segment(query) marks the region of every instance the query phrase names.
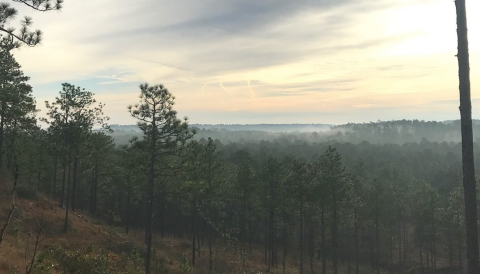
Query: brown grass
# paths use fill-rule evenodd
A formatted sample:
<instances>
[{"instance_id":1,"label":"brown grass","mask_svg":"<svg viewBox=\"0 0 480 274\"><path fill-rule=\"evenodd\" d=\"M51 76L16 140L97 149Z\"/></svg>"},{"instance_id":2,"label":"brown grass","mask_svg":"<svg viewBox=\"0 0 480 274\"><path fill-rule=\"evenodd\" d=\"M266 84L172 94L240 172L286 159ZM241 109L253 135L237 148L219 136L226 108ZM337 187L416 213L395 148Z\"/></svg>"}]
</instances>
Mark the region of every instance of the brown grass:
<instances>
[{"instance_id":1,"label":"brown grass","mask_svg":"<svg viewBox=\"0 0 480 274\"><path fill-rule=\"evenodd\" d=\"M71 212L69 216L69 231L65 234L63 230L65 210L59 206L57 202L39 194L35 200L29 200L17 197L15 198L16 209L0 249L0 273L24 273L25 265L25 254L27 226L32 232L35 226L35 219L42 217L48 221L46 229L48 237L41 244L41 249L51 246L61 246L69 251L86 250L90 243L94 249L108 248L115 253L130 253L135 246L143 255L145 247L143 231L131 231L127 236L122 229L108 226L80 212ZM156 259L151 264L161 263L168 269L168 273L179 273L179 267L185 255L190 262L191 256L191 244L188 239L154 238L154 247L156 254ZM233 250L226 250L220 247L214 249L216 273L234 273L242 271L241 262ZM0 225L3 226L9 206L11 185L4 173L0 173ZM208 250L205 246L200 249L200 255L193 273L208 273ZM251 269L248 273L260 273L266 269L262 263L255 260L248 260L245 265L245 269Z\"/></svg>"}]
</instances>

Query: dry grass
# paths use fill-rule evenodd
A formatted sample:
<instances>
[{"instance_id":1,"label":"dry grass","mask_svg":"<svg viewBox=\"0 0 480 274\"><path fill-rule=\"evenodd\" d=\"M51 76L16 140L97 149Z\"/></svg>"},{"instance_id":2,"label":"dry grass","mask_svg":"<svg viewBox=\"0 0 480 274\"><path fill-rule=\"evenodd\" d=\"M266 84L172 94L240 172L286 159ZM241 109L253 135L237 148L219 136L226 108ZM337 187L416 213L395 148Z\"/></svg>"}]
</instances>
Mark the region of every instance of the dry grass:
<instances>
[{"instance_id":1,"label":"dry grass","mask_svg":"<svg viewBox=\"0 0 480 274\"><path fill-rule=\"evenodd\" d=\"M29 200L17 197L15 198L16 209L0 249L0 273L23 273L25 268L26 231L28 226L32 230L35 223L35 219L41 216L48 221L46 229L48 237L41 244L41 249L51 246L61 246L69 251L86 250L91 244L94 249L108 248L115 253L129 253L136 247L143 255L145 247L143 243L144 239L143 231L133 231L127 235L120 228L110 227L99 222L79 212L71 212L69 216L69 231L65 234L63 230L65 210L58 206L58 202L52 200L42 195L37 195L36 200ZM179 273L180 264L183 260L185 254L190 261L191 251L190 240L184 239L161 238L157 237L154 240L154 247L156 255L153 265L161 263L168 273ZM241 261L234 251L220 248L214 248L216 273L242 273ZM11 184L4 174L0 173L0 225L3 225L10 202L10 194ZM208 273L208 251L206 247L202 247L193 273ZM248 260L245 265L245 269L252 269L248 273L260 273L266 269L262 263L254 260Z\"/></svg>"}]
</instances>

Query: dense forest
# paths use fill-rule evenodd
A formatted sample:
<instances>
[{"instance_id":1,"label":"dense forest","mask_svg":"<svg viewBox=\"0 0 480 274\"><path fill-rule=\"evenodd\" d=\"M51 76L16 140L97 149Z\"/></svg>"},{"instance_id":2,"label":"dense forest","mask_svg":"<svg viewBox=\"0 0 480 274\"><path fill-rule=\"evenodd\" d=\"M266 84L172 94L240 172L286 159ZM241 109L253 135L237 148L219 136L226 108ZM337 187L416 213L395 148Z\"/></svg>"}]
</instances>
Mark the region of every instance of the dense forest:
<instances>
[{"instance_id":1,"label":"dense forest","mask_svg":"<svg viewBox=\"0 0 480 274\"><path fill-rule=\"evenodd\" d=\"M113 226L122 226L126 234L139 230L145 233L145 252L141 253L147 271L151 269L153 238L190 238L191 253L186 259L193 268L198 260L207 260L209 269L215 272L218 252L233 252L244 265L247 260L263 262L268 273L295 269L297 273L360 273L367 270L378 273L386 271L395 273L416 267L428 269L461 269L465 262L463 204L461 180L461 148L454 135L458 130L458 122L397 121L335 126L328 131L316 132L269 133L262 131L231 131L224 129L202 129L189 126L186 119L179 119L174 108L174 96L162 85L141 85L139 103L125 108L138 122L138 127L127 127L116 133L102 110L104 104L95 102L95 95L91 92L67 83L63 84L57 97L45 104L48 110L46 117L36 117L36 103L26 77L11 54L3 50L1 57L2 81L9 92L3 92L0 97L1 109L0 144L2 148L1 164L15 182L15 192L24 193L41 192L57 201L59 206L66 209L62 231L69 234L69 213L74 212L87 212ZM127 142L114 140L123 134L130 135ZM207 256L199 258L200 250L207 250ZM231 141L236 134L241 141Z\"/></svg>"},{"instance_id":2,"label":"dense forest","mask_svg":"<svg viewBox=\"0 0 480 274\"><path fill-rule=\"evenodd\" d=\"M373 144L401 144L412 142L420 142L424 139L433 142L460 142L461 138L460 129L460 121L443 121L398 120L394 121L381 121L366 123L352 123L341 125L309 124L298 124L290 125L286 124L252 125L208 125L192 124L191 127L196 130L195 140L206 139L210 138L219 140L225 144L234 142L239 143L284 140L291 142L300 141L309 143L326 141L347 142L356 144L366 141ZM106 134L113 137L117 144L127 144L131 138L142 136L139 126L132 125L111 125L110 127L114 131ZM475 136L480 135L480 121L474 119L473 128Z\"/></svg>"}]
</instances>

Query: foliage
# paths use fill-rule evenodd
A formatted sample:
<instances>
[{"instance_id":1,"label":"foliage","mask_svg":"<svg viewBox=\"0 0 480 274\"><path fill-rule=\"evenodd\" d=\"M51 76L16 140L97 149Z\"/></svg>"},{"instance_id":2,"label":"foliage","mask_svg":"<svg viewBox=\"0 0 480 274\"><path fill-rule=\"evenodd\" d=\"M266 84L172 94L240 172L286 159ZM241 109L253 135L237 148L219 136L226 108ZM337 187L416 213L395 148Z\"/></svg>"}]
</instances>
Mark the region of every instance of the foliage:
<instances>
[{"instance_id":1,"label":"foliage","mask_svg":"<svg viewBox=\"0 0 480 274\"><path fill-rule=\"evenodd\" d=\"M33 22L31 18L27 16L22 20L20 30L16 32L15 28L5 26L16 17L18 13L17 9L11 6L6 2L2 2L0 5L0 31L4 33L0 37L0 47L6 50L11 50L15 48L18 48L23 44L33 47L40 43L42 40L43 33L39 30L31 31L30 28ZM64 1L62 0L12 0L10 1L23 4L35 10L43 12L54 10L60 10Z\"/></svg>"},{"instance_id":2,"label":"foliage","mask_svg":"<svg viewBox=\"0 0 480 274\"><path fill-rule=\"evenodd\" d=\"M58 271L63 271L63 273L74 274L82 274L86 273L99 274L112 274L116 273L131 274L143 273L141 265L137 254L133 254L129 256L123 255L117 255L102 249L96 252L90 247L85 251L68 251L60 247L51 247L40 253L34 268L34 274L36 271L47 274L48 273L55 273Z\"/></svg>"}]
</instances>

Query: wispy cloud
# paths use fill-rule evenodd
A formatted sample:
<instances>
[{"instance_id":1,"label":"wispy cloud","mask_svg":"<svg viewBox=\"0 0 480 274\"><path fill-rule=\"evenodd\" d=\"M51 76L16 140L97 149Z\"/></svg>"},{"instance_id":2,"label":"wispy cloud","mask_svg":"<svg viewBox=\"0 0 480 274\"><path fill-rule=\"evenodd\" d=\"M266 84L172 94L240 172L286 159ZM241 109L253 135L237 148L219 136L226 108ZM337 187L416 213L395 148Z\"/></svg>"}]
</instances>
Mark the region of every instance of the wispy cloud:
<instances>
[{"instance_id":1,"label":"wispy cloud","mask_svg":"<svg viewBox=\"0 0 480 274\"><path fill-rule=\"evenodd\" d=\"M131 121L123 107L137 100L138 84L143 82L164 83L177 98L177 107L181 113L190 116L192 122L252 122L257 112L259 122L267 122L286 117L303 121L308 116L293 113L312 113L307 122L334 122L343 118L334 118L341 113L352 119L379 119L402 118L414 109L419 118L456 117L458 111L436 101L457 95L455 20L454 5L448 1L424 0L386 0L382 1L356 0L304 0L294 1L280 0L184 1L118 0L83 0L68 2L61 13L31 13L36 25L45 32L44 45L31 49L23 49L15 53L27 75L32 76L32 84L40 101L53 98L58 91L60 82L73 82L97 93L108 106L108 112L114 123L127 123ZM471 44L472 79L480 78L480 73L475 64L480 63L480 18L475 16L469 16ZM469 12L480 8L480 4L470 1ZM472 80L473 95L479 97L475 82ZM258 113L277 113L274 118ZM27 14L31 11L23 9L21 14ZM289 115L277 115L283 112Z\"/></svg>"}]
</instances>

